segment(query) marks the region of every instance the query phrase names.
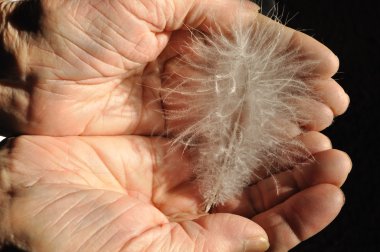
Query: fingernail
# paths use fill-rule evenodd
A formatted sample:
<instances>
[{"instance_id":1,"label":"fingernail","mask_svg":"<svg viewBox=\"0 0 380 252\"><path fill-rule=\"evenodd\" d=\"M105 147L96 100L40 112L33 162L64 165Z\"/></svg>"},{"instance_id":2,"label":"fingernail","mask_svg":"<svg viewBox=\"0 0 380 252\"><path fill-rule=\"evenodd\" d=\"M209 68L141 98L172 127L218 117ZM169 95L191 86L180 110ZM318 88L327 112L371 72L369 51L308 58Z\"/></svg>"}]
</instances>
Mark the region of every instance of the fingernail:
<instances>
[{"instance_id":1,"label":"fingernail","mask_svg":"<svg viewBox=\"0 0 380 252\"><path fill-rule=\"evenodd\" d=\"M261 252L266 251L269 249L270 245L268 239L265 237L253 237L253 238L244 242L244 252Z\"/></svg>"}]
</instances>

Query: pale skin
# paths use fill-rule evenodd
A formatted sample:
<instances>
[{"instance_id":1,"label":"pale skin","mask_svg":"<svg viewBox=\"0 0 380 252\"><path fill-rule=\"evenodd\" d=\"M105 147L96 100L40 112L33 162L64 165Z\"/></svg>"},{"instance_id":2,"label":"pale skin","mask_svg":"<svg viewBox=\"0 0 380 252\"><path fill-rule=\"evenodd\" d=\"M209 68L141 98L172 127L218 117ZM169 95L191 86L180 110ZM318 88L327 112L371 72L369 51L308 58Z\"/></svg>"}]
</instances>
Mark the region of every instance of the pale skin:
<instances>
[{"instance_id":1,"label":"pale skin","mask_svg":"<svg viewBox=\"0 0 380 252\"><path fill-rule=\"evenodd\" d=\"M280 251L287 251L324 228L337 216L344 202L344 197L340 189L351 168L351 161L345 153L332 149L329 139L318 132L331 124L333 117L342 114L348 106L349 99L341 87L331 78L338 70L338 60L330 50L305 34L288 29L284 37L284 43L299 47L310 57L319 61L319 66L314 70L319 79L315 86L321 97L321 103L316 104L312 122L304 127L309 131L300 137L315 158L315 162L304 167L275 175L281 186L279 192L270 177L246 189L240 197L214 210L214 214L205 214L189 162L191 158L180 151L167 153L167 138L149 135L161 135L165 128L157 87L163 85L160 72L174 63L180 51L175 45L184 43L189 36L182 35L184 27L192 27L208 32L215 23L227 31L234 19L234 10L240 9L247 22L261 17L257 6L247 2L242 9L240 1L222 0L183 0L121 0L95 1L41 0L42 15L38 32L22 31L11 24L1 25L3 46L16 60L18 68L17 76L0 77L0 131L5 135L19 134L26 135L9 140L0 150L0 237L31 251ZM0 1L2 16L11 14L19 2Z\"/></svg>"}]
</instances>

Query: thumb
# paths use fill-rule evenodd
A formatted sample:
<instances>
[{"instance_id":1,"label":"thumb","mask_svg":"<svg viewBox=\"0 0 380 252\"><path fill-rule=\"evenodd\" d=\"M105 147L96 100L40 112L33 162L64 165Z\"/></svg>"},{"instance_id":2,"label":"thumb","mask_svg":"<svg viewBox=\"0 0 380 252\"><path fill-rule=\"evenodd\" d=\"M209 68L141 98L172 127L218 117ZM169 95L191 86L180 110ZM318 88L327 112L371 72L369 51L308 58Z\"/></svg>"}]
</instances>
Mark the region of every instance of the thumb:
<instances>
[{"instance_id":1,"label":"thumb","mask_svg":"<svg viewBox=\"0 0 380 252\"><path fill-rule=\"evenodd\" d=\"M268 237L263 228L250 220L237 215L227 214L214 214L205 216L195 221L195 223L205 230L204 234L206 242L207 248L210 251L266 251L269 247ZM185 224L181 225L187 230Z\"/></svg>"},{"instance_id":2,"label":"thumb","mask_svg":"<svg viewBox=\"0 0 380 252\"><path fill-rule=\"evenodd\" d=\"M265 232L260 226L248 219L236 215L228 214L213 214L200 217L199 219L168 223L149 230L140 235L128 243L123 249L123 251L149 251L154 247L153 251L207 251L230 252L261 252L266 251L269 247L268 238Z\"/></svg>"},{"instance_id":3,"label":"thumb","mask_svg":"<svg viewBox=\"0 0 380 252\"><path fill-rule=\"evenodd\" d=\"M247 252L266 251L269 247L268 237L263 228L250 220L243 217L231 214L225 214L222 213L218 214L214 214L202 217L194 221L196 224L187 224L183 223L182 225L186 231L190 234L192 229L195 228L190 225L199 225L199 228L204 230L203 234L207 245L207 250L212 251L245 251Z\"/></svg>"}]
</instances>

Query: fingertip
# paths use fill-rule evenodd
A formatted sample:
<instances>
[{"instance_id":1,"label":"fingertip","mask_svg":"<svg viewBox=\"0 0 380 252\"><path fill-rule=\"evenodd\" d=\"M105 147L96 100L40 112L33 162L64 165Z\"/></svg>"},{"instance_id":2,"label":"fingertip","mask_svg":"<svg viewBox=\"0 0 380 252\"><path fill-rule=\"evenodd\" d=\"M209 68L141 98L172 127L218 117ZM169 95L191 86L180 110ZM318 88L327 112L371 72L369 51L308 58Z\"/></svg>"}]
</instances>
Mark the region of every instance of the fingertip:
<instances>
[{"instance_id":1,"label":"fingertip","mask_svg":"<svg viewBox=\"0 0 380 252\"><path fill-rule=\"evenodd\" d=\"M322 79L326 79L330 78L336 74L339 68L340 64L339 58L326 46L313 38L312 39L314 40L315 48L316 48L314 53L311 52L313 52L311 48L310 49L310 53L311 57L315 59L317 61L317 65L315 70L316 76Z\"/></svg>"},{"instance_id":2,"label":"fingertip","mask_svg":"<svg viewBox=\"0 0 380 252\"><path fill-rule=\"evenodd\" d=\"M330 184L320 184L310 188L314 193L315 197L312 200L319 203L317 207L315 203L315 211L325 212L326 223L325 226L329 224L334 220L341 210L345 202L345 197L343 191L338 187L334 185ZM309 206L310 208L313 206ZM323 229L324 227L320 228Z\"/></svg>"},{"instance_id":3,"label":"fingertip","mask_svg":"<svg viewBox=\"0 0 380 252\"><path fill-rule=\"evenodd\" d=\"M350 157L346 152L339 150L335 149L331 149L317 154L315 155L318 162L322 164L328 162L333 165L345 168L345 171L346 169L348 174L351 171L352 167L352 162Z\"/></svg>"},{"instance_id":4,"label":"fingertip","mask_svg":"<svg viewBox=\"0 0 380 252\"><path fill-rule=\"evenodd\" d=\"M324 66L324 67L326 70L325 74L327 75L325 76L329 76L331 77L336 74L340 66L340 61L337 55L332 52L328 47L324 46L325 48L326 53L325 54L325 59L323 60Z\"/></svg>"},{"instance_id":5,"label":"fingertip","mask_svg":"<svg viewBox=\"0 0 380 252\"><path fill-rule=\"evenodd\" d=\"M320 102L312 102L309 104L307 104L308 108L307 109L307 114L311 115L310 116L310 120L308 121L304 127L306 130L313 131L321 131L325 129L330 126L333 122L334 118L334 114L332 110L326 105Z\"/></svg>"},{"instance_id":6,"label":"fingertip","mask_svg":"<svg viewBox=\"0 0 380 252\"><path fill-rule=\"evenodd\" d=\"M306 179L309 180L309 185L328 184L335 185L333 186L341 187L346 180L352 168L352 162L349 156L345 152L334 149L321 152L314 155L316 161L312 167L312 171Z\"/></svg>"},{"instance_id":7,"label":"fingertip","mask_svg":"<svg viewBox=\"0 0 380 252\"><path fill-rule=\"evenodd\" d=\"M334 112L335 114L335 116L339 116L345 113L347 110L349 106L350 102L350 98L348 94L344 92L339 95L342 96L338 99L342 101L340 106L336 108Z\"/></svg>"},{"instance_id":8,"label":"fingertip","mask_svg":"<svg viewBox=\"0 0 380 252\"><path fill-rule=\"evenodd\" d=\"M319 132L315 131L311 131L303 134L299 137L311 154L317 153L320 152L331 149L332 148L332 144L329 138L323 134Z\"/></svg>"},{"instance_id":9,"label":"fingertip","mask_svg":"<svg viewBox=\"0 0 380 252\"><path fill-rule=\"evenodd\" d=\"M336 205L341 207L339 208L341 209L344 205L346 200L344 192L339 188L335 188L337 189L336 191L335 200L334 200Z\"/></svg>"},{"instance_id":10,"label":"fingertip","mask_svg":"<svg viewBox=\"0 0 380 252\"><path fill-rule=\"evenodd\" d=\"M320 184L305 190L308 191L308 195L305 194L305 202L313 202L314 204L310 204L308 207L312 208L313 205L315 206L315 211L318 211L318 208L321 212L325 211L327 219L331 219L325 223L328 224L337 216L344 204L345 200L344 194L342 190L338 187L334 185L330 184ZM319 205L314 203L319 202ZM311 213L314 211L309 211Z\"/></svg>"},{"instance_id":11,"label":"fingertip","mask_svg":"<svg viewBox=\"0 0 380 252\"><path fill-rule=\"evenodd\" d=\"M333 150L336 156L336 157L339 161L340 165L345 172L345 180L350 172L351 172L353 165L351 157L345 152L344 151L333 149L335 150ZM343 184L342 182L341 186Z\"/></svg>"},{"instance_id":12,"label":"fingertip","mask_svg":"<svg viewBox=\"0 0 380 252\"><path fill-rule=\"evenodd\" d=\"M299 31L295 31L289 43L289 48L294 48L299 50L301 56L306 60L310 60L316 62L316 66L314 70L314 74L318 77L322 79L326 79L332 77L338 71L339 67L339 60L337 56L327 47L312 37L306 34Z\"/></svg>"},{"instance_id":13,"label":"fingertip","mask_svg":"<svg viewBox=\"0 0 380 252\"><path fill-rule=\"evenodd\" d=\"M338 116L344 113L347 109L349 105L350 101L350 99L348 95L344 90L336 81L332 79L327 79L329 80L322 80L314 86L317 93L323 102L328 106L329 106L334 113L334 116Z\"/></svg>"}]
</instances>

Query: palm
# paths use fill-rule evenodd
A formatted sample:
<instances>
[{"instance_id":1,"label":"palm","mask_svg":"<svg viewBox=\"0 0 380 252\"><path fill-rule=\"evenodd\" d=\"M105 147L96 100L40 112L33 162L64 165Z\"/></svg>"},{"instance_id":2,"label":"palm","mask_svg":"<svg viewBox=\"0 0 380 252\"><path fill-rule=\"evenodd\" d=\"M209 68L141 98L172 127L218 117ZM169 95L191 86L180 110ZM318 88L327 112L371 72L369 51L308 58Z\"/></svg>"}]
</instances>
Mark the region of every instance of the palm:
<instances>
[{"instance_id":1,"label":"palm","mask_svg":"<svg viewBox=\"0 0 380 252\"><path fill-rule=\"evenodd\" d=\"M130 143L126 138L100 139L95 140L74 138L60 139L37 137L35 138L25 138L17 142L14 150L21 155L14 156L14 161L23 158L32 159L31 164L42 159L43 163L29 168L27 172L30 176L21 176L14 178L20 181L20 186L34 184L32 188L27 191L27 197L21 197L15 202L13 214L21 225L30 229L42 236L43 244L38 244L38 241L31 241L32 246L44 251L58 250L63 251L70 249L82 251L101 251L101 246L114 235L123 237L119 239L110 240L109 249L117 250L137 232L148 229L165 222L165 217L158 211L151 206L152 190L152 160L144 161L145 155L132 157L123 154L115 148L106 148L111 145L134 150L132 144L141 144L143 140L134 138ZM63 241L73 233L77 234L68 246ZM37 160L25 152L29 149L39 156ZM25 174L26 167L21 165L16 168L21 174ZM55 162L58 160L67 160L64 166ZM23 198L29 197L28 204L23 204ZM131 215L138 217L133 221L127 219ZM135 227L134 231L127 234L130 226ZM118 229L116 233L106 231ZM105 235L99 240L98 235ZM47 215L50 221L45 222ZM42 178L37 182L35 178ZM148 147L149 143L142 145ZM63 247L56 246L61 243ZM140 161L134 162L134 158ZM115 170L115 166L121 169Z\"/></svg>"},{"instance_id":2,"label":"palm","mask_svg":"<svg viewBox=\"0 0 380 252\"><path fill-rule=\"evenodd\" d=\"M38 239L29 236L29 245L41 251L69 251L103 251L102 246L111 252L122 249L132 249L151 235L157 245L161 244L165 250L178 246L182 247L181 251L199 251L196 247L205 246L206 237L196 243L191 234L197 235L207 229L207 220L194 220L200 225L190 224L188 220L197 219L201 214L200 199L196 190L190 179L192 175L181 155L161 156L163 140L138 137L121 137L77 138L23 137L16 141L13 148L12 161L15 165L12 174L12 180L17 181L16 188L28 188L17 192L21 195L14 201L11 212L16 235L23 230L33 230L33 234L38 234ZM158 168L157 159L169 159L163 167ZM235 217L235 221L244 223L243 219ZM141 241L130 242L138 236ZM228 233L231 237L240 235L235 233ZM165 244L171 238L174 244ZM138 246L148 246L146 241ZM170 230L172 237L166 235ZM210 242L207 246L216 246ZM182 174L177 172L183 170Z\"/></svg>"},{"instance_id":3,"label":"palm","mask_svg":"<svg viewBox=\"0 0 380 252\"><path fill-rule=\"evenodd\" d=\"M102 12L110 8L109 2L92 0L75 2L63 1L42 1L43 11L50 15L42 16L39 29L40 36L34 36L21 46L26 55L20 53L19 63L21 69L25 68L25 78L31 79L22 109L28 110L26 118L17 119L24 122L18 130L33 134L66 135L101 135L133 133L152 133L145 126L148 117L152 120L157 119L159 115L155 113L159 108L159 102L151 103L151 99L158 100L154 93L146 91L147 87L158 85L155 69L146 70L146 65L157 57L167 43L169 33L163 32L165 20L158 19L150 22L149 17L159 6L151 5L147 11L142 13L135 13L142 6L122 1L112 1L113 11ZM61 117L56 117L58 110ZM135 16L142 16L139 18L130 18ZM64 123L60 120L65 117Z\"/></svg>"},{"instance_id":4,"label":"palm","mask_svg":"<svg viewBox=\"0 0 380 252\"><path fill-rule=\"evenodd\" d=\"M297 170L277 175L282 189L278 195L270 178L247 189L240 197L215 210L232 214L203 215L202 203L187 157L180 152L168 152L166 140L161 138L146 138L141 136L81 137L56 138L34 136L18 138L1 153L1 188L11 196L12 202L8 210L10 225L7 232L13 236L16 243L25 242L27 247L40 251L114 251L125 249L141 251L145 248L184 251L231 251L244 249L247 241L266 236L263 227L271 240L273 251L285 251L322 229L339 212L341 195L336 187L342 184L350 167L345 156L330 149L328 142L322 135L312 132L304 138L305 143L320 162L301 171ZM56 136L79 135L137 135L162 134L165 123L161 114L161 103L157 89L162 86L161 70L179 72L175 57L179 46L188 38L184 32L176 32L183 24L198 27L213 25L205 16L205 9L193 7L206 2L160 1L142 0L134 2L130 1L54 1L40 0L43 12L38 33L23 40L16 49L9 45L10 51L18 49L17 60L22 76L27 82L11 80L12 85L1 79L0 88L0 119L8 123L1 125L0 131ZM300 46L307 52L313 48L321 66L314 71L322 78L318 87L325 104L317 104L314 119L308 129L319 130L331 123L333 114L338 115L346 109L348 100L341 88L330 78L336 71L336 63L330 51L307 36L289 31L285 40L292 37L290 46ZM217 8L225 7L211 2L207 5L212 20L219 18L227 26L233 19ZM25 34L6 31L11 40ZM325 170L337 164L341 167L334 172ZM249 217L252 221L233 214ZM290 221L295 213L296 222Z\"/></svg>"}]
</instances>

